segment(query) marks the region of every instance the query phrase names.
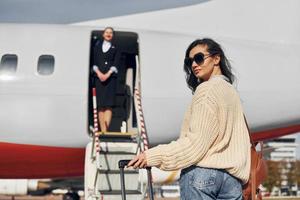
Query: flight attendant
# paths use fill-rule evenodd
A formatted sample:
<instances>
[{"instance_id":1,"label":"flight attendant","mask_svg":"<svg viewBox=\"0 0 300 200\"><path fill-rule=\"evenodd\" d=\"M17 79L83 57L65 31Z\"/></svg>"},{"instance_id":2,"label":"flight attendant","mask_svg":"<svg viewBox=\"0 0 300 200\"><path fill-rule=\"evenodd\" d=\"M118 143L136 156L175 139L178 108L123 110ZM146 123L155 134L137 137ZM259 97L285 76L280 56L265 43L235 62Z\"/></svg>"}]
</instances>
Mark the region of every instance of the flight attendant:
<instances>
[{"instance_id":1,"label":"flight attendant","mask_svg":"<svg viewBox=\"0 0 300 200\"><path fill-rule=\"evenodd\" d=\"M115 104L115 97L117 81L117 75L118 71L117 69L119 62L120 57L120 53L117 48L112 42L114 35L114 29L110 27L105 27L102 37L102 40L97 41L93 49L93 59L94 63L93 70L95 81L94 83L96 88L96 92L98 113L100 127L102 132L107 132L112 118L112 109Z\"/></svg>"},{"instance_id":2,"label":"flight attendant","mask_svg":"<svg viewBox=\"0 0 300 200\"><path fill-rule=\"evenodd\" d=\"M242 105L238 93L232 85L234 77L231 71L231 66L220 45L212 39L205 38L193 41L186 50L184 68L188 87L192 90L193 96L190 104L187 109L182 125L180 137L175 141L168 144L159 145L139 154L127 165L136 168L142 168L146 166L155 166L163 170L175 170L182 169L179 182L180 186L181 200L242 200L242 184L247 183L250 172L250 141L247 127L244 119Z\"/></svg>"}]
</instances>

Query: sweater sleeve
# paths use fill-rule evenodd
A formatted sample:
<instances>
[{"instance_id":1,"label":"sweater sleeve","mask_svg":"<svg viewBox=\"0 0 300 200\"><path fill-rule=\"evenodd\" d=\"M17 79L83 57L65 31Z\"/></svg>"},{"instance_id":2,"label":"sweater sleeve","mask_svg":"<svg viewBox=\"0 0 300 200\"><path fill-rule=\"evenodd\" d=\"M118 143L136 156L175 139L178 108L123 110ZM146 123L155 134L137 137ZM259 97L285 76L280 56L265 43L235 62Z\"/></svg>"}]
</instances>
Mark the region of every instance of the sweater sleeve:
<instances>
[{"instance_id":1,"label":"sweater sleeve","mask_svg":"<svg viewBox=\"0 0 300 200\"><path fill-rule=\"evenodd\" d=\"M191 113L191 106L190 104L185 112L183 120L181 127L180 135L180 139L182 137L185 137L187 134L189 129L189 125Z\"/></svg>"},{"instance_id":2,"label":"sweater sleeve","mask_svg":"<svg viewBox=\"0 0 300 200\"><path fill-rule=\"evenodd\" d=\"M165 145L159 145L146 151L145 150L147 162L148 166L155 166L163 170L174 170L178 169L185 168L199 162L205 155L217 137L219 128L218 123L215 112L217 106L212 100L210 96L205 93L205 91L199 92L194 96L191 109L191 117L189 123L189 127L186 133L181 137L175 141Z\"/></svg>"}]
</instances>

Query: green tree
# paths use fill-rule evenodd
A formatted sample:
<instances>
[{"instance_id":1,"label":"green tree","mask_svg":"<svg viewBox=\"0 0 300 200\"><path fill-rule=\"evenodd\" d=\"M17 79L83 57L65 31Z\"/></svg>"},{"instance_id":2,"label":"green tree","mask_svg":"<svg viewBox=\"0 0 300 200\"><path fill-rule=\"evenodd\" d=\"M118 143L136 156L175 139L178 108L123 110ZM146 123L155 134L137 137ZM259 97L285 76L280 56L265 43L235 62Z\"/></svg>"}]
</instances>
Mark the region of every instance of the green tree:
<instances>
[{"instance_id":1,"label":"green tree","mask_svg":"<svg viewBox=\"0 0 300 200\"><path fill-rule=\"evenodd\" d=\"M286 174L288 185L289 185L290 193L291 191L292 186L297 185L299 188L300 184L300 160L296 160L296 161L289 162L289 165L288 163L287 167L288 170Z\"/></svg>"},{"instance_id":2,"label":"green tree","mask_svg":"<svg viewBox=\"0 0 300 200\"><path fill-rule=\"evenodd\" d=\"M276 187L280 187L281 185L282 178L281 175L282 170L281 165L282 163L275 161L267 160L268 174L268 176L264 182L263 185L269 192L272 192L272 188L276 186Z\"/></svg>"},{"instance_id":3,"label":"green tree","mask_svg":"<svg viewBox=\"0 0 300 200\"><path fill-rule=\"evenodd\" d=\"M297 180L295 179L297 179L296 174L296 162L289 162L287 165L287 171L286 175L288 184L291 189L291 186L295 184Z\"/></svg>"},{"instance_id":4,"label":"green tree","mask_svg":"<svg viewBox=\"0 0 300 200\"><path fill-rule=\"evenodd\" d=\"M297 161L291 162L291 167L289 173L287 175L289 183L296 184L299 186L300 186L300 160L295 160Z\"/></svg>"}]
</instances>

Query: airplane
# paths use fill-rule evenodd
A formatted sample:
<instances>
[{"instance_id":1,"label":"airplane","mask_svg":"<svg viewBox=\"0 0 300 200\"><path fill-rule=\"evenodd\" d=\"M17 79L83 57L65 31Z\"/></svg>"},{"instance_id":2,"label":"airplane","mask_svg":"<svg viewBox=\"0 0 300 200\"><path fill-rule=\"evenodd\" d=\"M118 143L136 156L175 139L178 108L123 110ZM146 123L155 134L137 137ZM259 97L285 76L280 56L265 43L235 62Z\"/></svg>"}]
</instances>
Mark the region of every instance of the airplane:
<instances>
[{"instance_id":1,"label":"airplane","mask_svg":"<svg viewBox=\"0 0 300 200\"><path fill-rule=\"evenodd\" d=\"M227 0L228 1L212 0L171 7L143 12L124 14L116 14L107 18L80 21L66 25L1 23L0 28L1 60L0 83L0 179L25 179L0 181L0 193L8 193L7 187L11 194L21 194L47 188L49 183L58 187L64 182L59 179L72 178L76 182L81 182L84 171L85 148L90 141L90 127L92 119L90 78L91 52L92 44L99 38L104 27L111 26L115 27L117 41L125 53L124 61L126 68L123 74L129 86L119 93L127 101L131 102L135 82L140 81L143 110L149 139L151 146L161 143L167 143L178 137L184 111L192 96L186 85L183 69L184 52L190 42L197 38L211 37L217 40L223 47L232 64L237 80L235 86L239 92L254 140L266 140L300 131L300 100L298 75L300 71L299 48L300 44L299 31L299 2L295 0L282 1L260 0L249 1ZM134 129L138 126L134 107L127 106L125 110L128 127ZM116 119L115 130L119 127L120 119ZM133 76L140 70L140 77Z\"/></svg>"}]
</instances>

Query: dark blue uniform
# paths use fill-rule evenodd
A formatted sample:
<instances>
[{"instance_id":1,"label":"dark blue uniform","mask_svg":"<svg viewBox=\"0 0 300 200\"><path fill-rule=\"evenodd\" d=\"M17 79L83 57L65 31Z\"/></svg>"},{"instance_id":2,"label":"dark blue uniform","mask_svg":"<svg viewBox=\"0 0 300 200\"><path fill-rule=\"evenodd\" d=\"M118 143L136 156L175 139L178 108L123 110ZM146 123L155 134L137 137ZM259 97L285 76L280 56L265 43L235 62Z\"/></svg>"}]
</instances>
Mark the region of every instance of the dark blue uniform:
<instances>
[{"instance_id":1,"label":"dark blue uniform","mask_svg":"<svg viewBox=\"0 0 300 200\"><path fill-rule=\"evenodd\" d=\"M111 75L106 81L102 82L100 80L97 76L95 72L92 72L92 76L94 79L94 83L96 88L97 98L97 105L98 109L103 108L112 108L115 104L115 97L117 82L117 75L116 73L112 73ZM100 71L104 74L108 72L111 66L116 66L114 67L118 68L120 57L120 53L116 47L112 44L108 51L103 53L102 48L103 41L97 41L93 49L93 65L96 65Z\"/></svg>"}]
</instances>

